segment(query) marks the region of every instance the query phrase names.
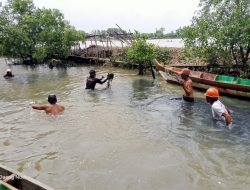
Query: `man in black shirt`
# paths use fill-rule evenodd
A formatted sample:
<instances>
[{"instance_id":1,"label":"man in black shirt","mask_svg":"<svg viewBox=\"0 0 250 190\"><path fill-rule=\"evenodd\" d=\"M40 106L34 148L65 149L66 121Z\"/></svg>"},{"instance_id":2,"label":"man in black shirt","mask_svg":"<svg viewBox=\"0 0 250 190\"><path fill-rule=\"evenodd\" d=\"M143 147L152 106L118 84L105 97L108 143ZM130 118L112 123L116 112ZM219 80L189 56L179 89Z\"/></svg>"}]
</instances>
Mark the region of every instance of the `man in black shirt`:
<instances>
[{"instance_id":1,"label":"man in black shirt","mask_svg":"<svg viewBox=\"0 0 250 190\"><path fill-rule=\"evenodd\" d=\"M96 78L96 71L94 70L90 70L89 74L91 75L87 78L86 85L86 89L90 89L94 90L95 88L96 83L102 84L106 82L109 78L109 73L106 79L102 80L104 78L100 79Z\"/></svg>"}]
</instances>

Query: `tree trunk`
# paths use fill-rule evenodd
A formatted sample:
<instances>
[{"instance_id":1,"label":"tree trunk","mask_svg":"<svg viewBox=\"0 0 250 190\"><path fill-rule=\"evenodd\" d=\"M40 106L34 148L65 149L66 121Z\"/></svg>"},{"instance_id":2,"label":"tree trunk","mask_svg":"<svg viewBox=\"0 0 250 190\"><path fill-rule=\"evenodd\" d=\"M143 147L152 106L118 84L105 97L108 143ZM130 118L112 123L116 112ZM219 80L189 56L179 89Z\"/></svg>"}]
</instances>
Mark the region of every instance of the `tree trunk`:
<instances>
[{"instance_id":1,"label":"tree trunk","mask_svg":"<svg viewBox=\"0 0 250 190\"><path fill-rule=\"evenodd\" d=\"M143 63L139 63L138 70L139 68L139 75L144 75L144 64Z\"/></svg>"},{"instance_id":2,"label":"tree trunk","mask_svg":"<svg viewBox=\"0 0 250 190\"><path fill-rule=\"evenodd\" d=\"M238 64L237 58L234 51L234 47L232 45L231 48L230 47L232 55L234 60L236 64L237 66Z\"/></svg>"},{"instance_id":3,"label":"tree trunk","mask_svg":"<svg viewBox=\"0 0 250 190\"><path fill-rule=\"evenodd\" d=\"M240 52L241 58L241 62L243 66L243 70L246 70L247 66L248 58L250 51L250 44L248 44L248 46L246 50L246 54L244 54L244 50L242 46L240 46Z\"/></svg>"}]
</instances>

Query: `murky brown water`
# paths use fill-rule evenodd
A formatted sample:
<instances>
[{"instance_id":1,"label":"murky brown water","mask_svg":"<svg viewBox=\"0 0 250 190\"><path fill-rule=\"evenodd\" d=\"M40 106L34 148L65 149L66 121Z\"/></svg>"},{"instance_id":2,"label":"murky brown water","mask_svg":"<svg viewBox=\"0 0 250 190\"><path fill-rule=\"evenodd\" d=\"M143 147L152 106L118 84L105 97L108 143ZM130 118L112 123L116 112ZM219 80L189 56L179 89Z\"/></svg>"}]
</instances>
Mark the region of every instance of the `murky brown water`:
<instances>
[{"instance_id":1,"label":"murky brown water","mask_svg":"<svg viewBox=\"0 0 250 190\"><path fill-rule=\"evenodd\" d=\"M159 76L153 85L150 76L141 77L123 74L132 74L136 71L116 69L98 68L102 71L113 71L117 76L114 80L111 89L103 90L104 86L99 85L94 92L85 90L85 78L90 67L77 67L65 69L55 69L51 70L45 67L38 67L34 68L19 66L12 67L16 77L12 80L0 79L0 163L22 172L43 182L59 190L88 189L100 190L107 189L113 190L180 189L249 189L250 181L250 102L222 97L223 102L225 102L233 112L234 129L230 131L218 126L211 121L211 111L209 105L204 102L203 92L196 92L196 102L192 105L179 100L183 91L180 87L165 83ZM66 110L63 115L56 117L47 116L44 112L30 109L29 101L46 102L47 95L52 92L58 95L58 100L66 106ZM8 66L2 61L0 65L0 71L3 75Z\"/></svg>"}]
</instances>

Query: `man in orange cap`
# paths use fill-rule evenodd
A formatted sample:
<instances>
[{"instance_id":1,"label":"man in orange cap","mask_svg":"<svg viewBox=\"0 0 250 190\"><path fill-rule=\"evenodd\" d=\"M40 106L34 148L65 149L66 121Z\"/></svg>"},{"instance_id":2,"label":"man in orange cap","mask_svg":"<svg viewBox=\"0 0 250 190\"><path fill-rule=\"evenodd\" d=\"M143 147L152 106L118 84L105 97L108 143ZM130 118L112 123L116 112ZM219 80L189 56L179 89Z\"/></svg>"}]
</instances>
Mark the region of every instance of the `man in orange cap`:
<instances>
[{"instance_id":1,"label":"man in orange cap","mask_svg":"<svg viewBox=\"0 0 250 190\"><path fill-rule=\"evenodd\" d=\"M232 126L232 119L230 115L229 109L218 99L219 97L219 92L217 88L212 87L208 89L204 95L206 96L206 101L210 104L212 105L212 114L214 119L217 120L226 122L226 127L231 128Z\"/></svg>"},{"instance_id":2,"label":"man in orange cap","mask_svg":"<svg viewBox=\"0 0 250 190\"><path fill-rule=\"evenodd\" d=\"M188 69L183 69L181 73L181 79L176 76L177 81L178 81L183 88L185 92L185 95L183 95L183 99L186 101L190 102L194 102L193 93L192 80L189 78L190 74L190 70Z\"/></svg>"}]
</instances>

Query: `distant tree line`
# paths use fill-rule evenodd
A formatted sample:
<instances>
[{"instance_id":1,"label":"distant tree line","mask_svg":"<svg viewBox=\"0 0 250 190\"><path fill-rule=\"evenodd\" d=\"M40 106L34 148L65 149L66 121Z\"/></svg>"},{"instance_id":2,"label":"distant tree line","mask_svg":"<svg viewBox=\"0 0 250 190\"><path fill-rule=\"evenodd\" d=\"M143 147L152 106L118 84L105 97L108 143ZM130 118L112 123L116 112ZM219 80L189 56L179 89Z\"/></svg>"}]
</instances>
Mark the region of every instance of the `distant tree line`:
<instances>
[{"instance_id":1,"label":"distant tree line","mask_svg":"<svg viewBox=\"0 0 250 190\"><path fill-rule=\"evenodd\" d=\"M165 33L165 28L161 27L160 29L155 29L157 30L153 33L143 33L150 39L173 39L180 38L180 37L177 32L172 31L169 33Z\"/></svg>"},{"instance_id":2,"label":"distant tree line","mask_svg":"<svg viewBox=\"0 0 250 190\"><path fill-rule=\"evenodd\" d=\"M149 39L173 39L180 38L180 35L176 32L172 31L169 33L165 33L165 28L161 27L160 29L155 29L157 30L153 33L141 33L144 34ZM130 32L123 30L122 30L118 28L109 28L106 30L95 30L91 31L88 35L97 35L99 39L104 38L105 38L106 35L111 34L125 34Z\"/></svg>"},{"instance_id":3,"label":"distant tree line","mask_svg":"<svg viewBox=\"0 0 250 190\"><path fill-rule=\"evenodd\" d=\"M127 33L126 31L118 28L109 28L105 30L93 30L89 33L86 35L102 35L104 36L110 34L123 34Z\"/></svg>"}]
</instances>

